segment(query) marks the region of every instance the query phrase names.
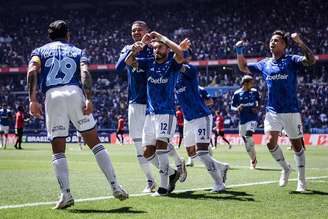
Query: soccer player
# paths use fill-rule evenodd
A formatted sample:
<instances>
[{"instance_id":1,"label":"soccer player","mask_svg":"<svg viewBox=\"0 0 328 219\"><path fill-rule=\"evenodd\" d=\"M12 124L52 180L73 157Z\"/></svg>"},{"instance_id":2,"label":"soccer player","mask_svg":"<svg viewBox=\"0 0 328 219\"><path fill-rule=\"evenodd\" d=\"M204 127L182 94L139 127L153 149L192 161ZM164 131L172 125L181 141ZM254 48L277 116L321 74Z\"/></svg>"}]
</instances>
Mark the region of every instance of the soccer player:
<instances>
[{"instance_id":1,"label":"soccer player","mask_svg":"<svg viewBox=\"0 0 328 219\"><path fill-rule=\"evenodd\" d=\"M220 136L228 145L230 150L232 147L232 146L228 140L224 137L224 118L221 114L219 110L218 109L215 113L216 116L215 121L215 127L213 128L214 138L215 136L214 143L216 149L217 145L217 138Z\"/></svg>"},{"instance_id":2,"label":"soccer player","mask_svg":"<svg viewBox=\"0 0 328 219\"><path fill-rule=\"evenodd\" d=\"M246 150L250 158L250 168L255 169L257 164L256 153L254 145L253 137L252 136L257 126L257 114L259 110L259 105L260 97L258 92L253 86L253 77L249 75L244 75L241 82L242 86L243 87L234 92L232 99L232 110L239 112L240 116L239 133L243 140L245 144Z\"/></svg>"},{"instance_id":3,"label":"soccer player","mask_svg":"<svg viewBox=\"0 0 328 219\"><path fill-rule=\"evenodd\" d=\"M9 131L10 120L12 116L12 113L10 109L9 110L6 103L3 103L2 107L0 110L0 131L1 143L1 147L3 147L3 149L6 149L8 139L8 135Z\"/></svg>"},{"instance_id":4,"label":"soccer player","mask_svg":"<svg viewBox=\"0 0 328 219\"><path fill-rule=\"evenodd\" d=\"M19 106L18 108L18 112L17 110L16 115L15 129L16 135L16 142L14 146L17 149L22 149L21 145L22 141L23 132L24 124L24 110L23 106Z\"/></svg>"},{"instance_id":5,"label":"soccer player","mask_svg":"<svg viewBox=\"0 0 328 219\"><path fill-rule=\"evenodd\" d=\"M127 67L128 81L128 98L129 102L128 115L129 136L133 139L135 146L140 167L143 171L147 179L147 184L143 192L146 193L154 192L156 188L155 180L152 174L150 165L147 159L143 156L142 137L142 128L144 124L146 116L147 90L147 76L145 71L141 72L134 68L128 65L126 66L125 60L131 52L133 45L128 45L123 48L116 66L116 71L120 73L124 72L125 67ZM147 24L143 21L134 21L131 30L131 35L134 42L140 42L149 29ZM173 146L169 143L169 155L174 157L181 178L180 181L187 176L186 175L184 161L180 157ZM146 44L135 56L138 58L153 58L153 48ZM154 165L158 167L158 160L157 157L150 160Z\"/></svg>"},{"instance_id":6,"label":"soccer player","mask_svg":"<svg viewBox=\"0 0 328 219\"><path fill-rule=\"evenodd\" d=\"M177 106L176 116L177 120L178 131L179 135L179 142L177 147L180 148L182 142L183 136L184 120L183 114L181 110L181 107L179 106Z\"/></svg>"},{"instance_id":7,"label":"soccer player","mask_svg":"<svg viewBox=\"0 0 328 219\"><path fill-rule=\"evenodd\" d=\"M117 126L116 137L119 141L122 146L124 142L124 135L123 137L124 131L124 119L122 115L121 114L118 118Z\"/></svg>"},{"instance_id":8,"label":"soccer player","mask_svg":"<svg viewBox=\"0 0 328 219\"><path fill-rule=\"evenodd\" d=\"M91 75L88 70L88 58L84 51L69 43L70 36L68 26L65 21L57 20L48 25L48 36L51 42L40 47L32 51L27 74L30 114L37 117L41 117L42 113L42 108L37 98L37 86L38 74L40 74L40 84L41 90L45 95L45 113L48 136L51 142L53 153L53 165L61 192L60 198L54 209L63 209L74 205L74 200L70 191L67 160L65 155L66 141L69 131L69 122L71 121L75 127L82 135L86 143L94 154L97 162L112 189L114 197L123 200L128 198L128 194L118 183L108 152L101 143L97 135L96 126L96 122L92 115L93 108L92 99L92 80ZM81 74L81 79L77 78Z\"/></svg>"},{"instance_id":9,"label":"soccer player","mask_svg":"<svg viewBox=\"0 0 328 219\"><path fill-rule=\"evenodd\" d=\"M292 169L290 165L285 159L282 151L277 142L280 131L284 128L291 142L295 154L294 155L298 171L298 181L296 191L302 192L306 190L305 169L305 154L302 145L303 130L299 106L297 96L297 75L299 67L312 65L316 62L313 54L300 37L298 33L291 34L292 39L302 50L305 56L285 54L285 51L288 45L288 35L280 29L272 33L269 45L272 57L264 59L256 63L248 64L243 54L244 47L242 41L237 42L236 46L238 66L241 72L248 73L256 73L261 74L266 83L268 90L268 99L266 109L266 114L264 124L264 128L267 140L267 146L273 157L278 163L282 167L282 171L279 183L280 186L287 186L289 176Z\"/></svg>"},{"instance_id":10,"label":"soccer player","mask_svg":"<svg viewBox=\"0 0 328 219\"><path fill-rule=\"evenodd\" d=\"M225 186L223 180L223 175L221 175L221 170L223 171L225 176L229 166L215 160L209 153L210 136L213 118L211 112L202 98L199 90L198 73L197 68L190 64L184 64L181 69L177 79L176 90L177 99L183 111L185 120L184 121L185 132L184 133L184 143L189 157L194 157L198 156L205 166L213 179L214 184L212 192L220 192L225 190ZM190 44L189 40L185 39L180 44L181 50L187 51L184 54L186 62L190 56L190 52L187 50Z\"/></svg>"},{"instance_id":11,"label":"soccer player","mask_svg":"<svg viewBox=\"0 0 328 219\"><path fill-rule=\"evenodd\" d=\"M178 75L183 57L180 47L166 37L156 32L152 32L144 36L142 42L137 42L133 45L132 50L125 62L137 71L141 73L146 72L147 76L147 100L146 117L143 131L142 144L144 147L144 157L150 161L158 157L160 178L160 186L154 196L166 195L174 190L176 181L179 179L179 173L169 166L168 151L168 144L174 133L176 125L174 94L174 89L177 75ZM147 59L143 58L136 58L137 53L143 49L145 43L148 44L151 42L155 56ZM174 56L170 53L170 49L174 51Z\"/></svg>"}]
</instances>

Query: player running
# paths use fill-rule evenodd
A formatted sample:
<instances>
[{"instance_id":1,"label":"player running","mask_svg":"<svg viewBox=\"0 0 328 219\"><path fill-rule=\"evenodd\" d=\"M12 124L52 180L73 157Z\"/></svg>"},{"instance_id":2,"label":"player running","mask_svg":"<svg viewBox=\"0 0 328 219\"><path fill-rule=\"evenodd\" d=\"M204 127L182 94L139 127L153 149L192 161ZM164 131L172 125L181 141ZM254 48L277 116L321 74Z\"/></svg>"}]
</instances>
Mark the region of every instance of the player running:
<instances>
[{"instance_id":1,"label":"player running","mask_svg":"<svg viewBox=\"0 0 328 219\"><path fill-rule=\"evenodd\" d=\"M94 154L98 164L112 189L114 197L123 200L128 198L128 193L119 185L109 156L107 151L98 138L96 130L96 122L92 115L93 108L92 99L92 79L88 69L88 58L82 50L69 43L69 31L66 22L61 20L56 20L49 25L48 30L48 36L51 42L40 47L32 51L27 74L30 114L37 117L41 117L42 113L42 108L37 99L37 84L38 74L40 74L40 84L41 90L45 95L45 112L48 135L52 145L53 155L53 164L55 172L61 192L61 196L54 209L63 209L74 205L74 200L71 194L69 182L67 161L65 155L66 141L69 131L69 122L71 121L75 127L82 135L86 143ZM81 79L77 78L81 74Z\"/></svg>"},{"instance_id":2,"label":"player running","mask_svg":"<svg viewBox=\"0 0 328 219\"><path fill-rule=\"evenodd\" d=\"M146 193L154 192L156 188L155 180L152 174L150 165L147 159L143 156L142 137L142 128L144 124L146 116L147 90L147 76L145 71L141 72L128 65L126 65L125 60L131 52L133 45L126 45L123 49L116 65L116 71L120 73L124 72L125 67L127 67L128 81L128 97L129 101L128 116L129 136L133 139L136 149L139 164L147 179L147 184L143 192ZM132 39L136 42L140 42L149 29L147 24L143 21L136 21L132 23L131 33ZM177 168L180 174L180 181L186 178L185 166L184 162L177 153L174 147L169 143L169 155L174 157ZM139 51L135 56L138 58L153 58L153 48L148 45L144 45L143 49ZM158 166L158 159L156 158L150 160L156 166Z\"/></svg>"},{"instance_id":3,"label":"player running","mask_svg":"<svg viewBox=\"0 0 328 219\"><path fill-rule=\"evenodd\" d=\"M12 118L12 113L10 109L9 110L6 103L3 103L2 107L0 110L0 131L1 143L1 147L3 147L3 149L6 149L7 144L8 140L9 127L11 118Z\"/></svg>"},{"instance_id":4,"label":"player running","mask_svg":"<svg viewBox=\"0 0 328 219\"><path fill-rule=\"evenodd\" d=\"M169 167L168 150L168 144L175 131L176 123L175 113L174 90L177 75L181 67L181 63L183 59L181 48L166 37L156 32L144 35L143 42L136 42L133 46L132 51L126 59L126 63L140 73L146 72L147 76L147 102L146 117L143 131L142 144L144 147L144 157L151 161L158 157L159 162L160 186L154 196L166 195L174 190L175 184L179 177L178 172ZM142 58L136 58L136 54L144 48L144 43L148 44L151 42L154 52L154 57L148 59ZM175 54L173 56L170 52L171 48Z\"/></svg>"},{"instance_id":5,"label":"player running","mask_svg":"<svg viewBox=\"0 0 328 219\"><path fill-rule=\"evenodd\" d=\"M215 121L215 126L212 131L213 131L214 135L214 148L218 147L217 146L217 138L220 136L228 145L230 150L232 147L232 146L228 140L224 137L224 117L221 115L220 110L217 110L215 113L216 116Z\"/></svg>"},{"instance_id":6,"label":"player running","mask_svg":"<svg viewBox=\"0 0 328 219\"><path fill-rule=\"evenodd\" d=\"M272 56L271 58L266 58L256 63L248 64L243 55L243 42L239 41L236 46L238 66L240 70L245 73L256 73L261 74L267 85L268 91L268 99L266 109L266 114L264 124L264 128L267 140L267 146L272 155L282 168L282 171L279 183L280 186L287 186L289 176L292 169L290 165L285 159L282 151L277 142L280 131L284 128L290 140L295 153L294 156L298 170L298 181L296 191L302 192L306 190L305 169L305 154L302 145L303 131L301 118L297 95L297 74L300 67L312 65L315 63L315 58L311 50L305 44L297 33L290 34L292 39L302 50L305 56L284 54L288 44L287 36L284 31L277 30L272 33L269 45Z\"/></svg>"},{"instance_id":7,"label":"player running","mask_svg":"<svg viewBox=\"0 0 328 219\"><path fill-rule=\"evenodd\" d=\"M210 156L209 151L210 136L212 124L213 121L211 112L200 95L198 79L197 80L198 72L197 68L190 64L184 64L181 69L177 79L176 90L177 98L184 114L184 125L185 129L184 136L184 143L189 157L195 158L197 155L206 167L214 182L212 192L220 192L225 190L223 175L225 175L229 167L227 164L220 163ZM184 55L187 61L191 55L188 51L190 44L190 40L186 39L180 43L181 50L185 51Z\"/></svg>"},{"instance_id":8,"label":"player running","mask_svg":"<svg viewBox=\"0 0 328 219\"><path fill-rule=\"evenodd\" d=\"M232 99L232 110L239 112L240 116L239 129L239 133L243 140L245 144L246 150L250 158L250 168L255 170L257 162L255 147L252 135L253 135L257 126L257 114L259 110L259 105L260 99L258 91L253 87L253 77L249 75L245 75L242 79L241 83L243 87L234 92Z\"/></svg>"}]
</instances>

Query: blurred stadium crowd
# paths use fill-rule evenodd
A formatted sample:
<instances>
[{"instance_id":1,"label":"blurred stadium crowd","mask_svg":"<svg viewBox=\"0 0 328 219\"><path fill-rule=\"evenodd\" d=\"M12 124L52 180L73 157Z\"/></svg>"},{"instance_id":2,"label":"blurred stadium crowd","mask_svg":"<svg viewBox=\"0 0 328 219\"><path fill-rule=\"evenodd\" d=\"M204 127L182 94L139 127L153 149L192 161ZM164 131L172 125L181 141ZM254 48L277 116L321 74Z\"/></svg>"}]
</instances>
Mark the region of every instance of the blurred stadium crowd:
<instances>
[{"instance_id":1,"label":"blurred stadium crowd","mask_svg":"<svg viewBox=\"0 0 328 219\"><path fill-rule=\"evenodd\" d=\"M130 29L132 21L141 19L147 21L151 29L161 32L177 42L186 37L190 38L193 46L194 60L213 60L231 58L235 58L234 45L239 39L244 39L248 43L246 55L250 57L267 56L269 51L267 47L271 32L276 29L282 29L292 32L299 32L315 54L328 54L328 16L324 16L328 7L328 1L315 0L311 1L301 0L282 1L276 0L264 3L260 0L246 1L220 1L168 4L164 5L142 4L132 10L130 6L119 6L97 7L97 11L88 7L78 9L55 10L51 12L40 9L36 10L24 10L18 7L14 9L4 7L0 14L0 67L9 66L22 66L27 64L32 49L48 42L46 30L49 23L55 19L61 18L69 22L72 34L71 41L81 48L85 48L90 56L90 62L94 64L115 63L124 45L131 43ZM313 128L328 128L328 82L327 64L322 63L311 69L307 69L299 75L299 97L305 130L308 131ZM94 97L95 115L98 121L98 129L116 129L117 115L124 115L127 119L127 85L126 76L105 72L93 73L95 93ZM225 69L221 67L200 69L200 85L207 87L232 87L225 93L215 98L215 104L211 110L221 109L225 117L225 128L238 128L238 115L230 110L230 103L234 88L240 85L240 74L235 67ZM28 105L25 74L2 74L0 82L0 103L6 102L14 111L20 103L27 109ZM28 129L44 129L44 120L30 119L26 127ZM265 97L265 84L258 78L256 86L260 92L261 96ZM265 110L263 106L259 116L259 124L263 126ZM288 50L295 52L300 52L292 44Z\"/></svg>"}]
</instances>

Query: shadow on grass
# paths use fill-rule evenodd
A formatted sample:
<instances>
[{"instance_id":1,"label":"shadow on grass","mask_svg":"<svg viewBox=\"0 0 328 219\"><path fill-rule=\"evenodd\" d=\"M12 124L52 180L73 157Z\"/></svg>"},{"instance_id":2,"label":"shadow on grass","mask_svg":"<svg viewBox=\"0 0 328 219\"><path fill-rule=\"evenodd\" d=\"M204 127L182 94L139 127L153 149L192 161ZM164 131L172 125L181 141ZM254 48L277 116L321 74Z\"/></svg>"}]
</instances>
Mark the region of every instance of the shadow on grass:
<instances>
[{"instance_id":1,"label":"shadow on grass","mask_svg":"<svg viewBox=\"0 0 328 219\"><path fill-rule=\"evenodd\" d=\"M254 170L265 171L281 171L281 169L269 168L259 168L261 167L257 168Z\"/></svg>"},{"instance_id":2,"label":"shadow on grass","mask_svg":"<svg viewBox=\"0 0 328 219\"><path fill-rule=\"evenodd\" d=\"M91 209L69 209L68 212L78 214L87 214L91 213L114 214L118 213L137 214L142 214L147 213L146 211L142 211L130 209L133 207L121 207L123 208L111 209L107 210Z\"/></svg>"},{"instance_id":3,"label":"shadow on grass","mask_svg":"<svg viewBox=\"0 0 328 219\"><path fill-rule=\"evenodd\" d=\"M315 190L308 190L305 192L300 192L294 191L290 191L289 194L304 195L319 195L328 196L328 193L326 192Z\"/></svg>"},{"instance_id":4,"label":"shadow on grass","mask_svg":"<svg viewBox=\"0 0 328 219\"><path fill-rule=\"evenodd\" d=\"M200 199L198 200L205 199L223 200L227 200L246 201L255 201L255 199L251 197L254 196L245 192L237 191L233 191L227 190L223 192L217 193L211 193L210 190L206 190L204 191L209 193L197 194L196 195L194 191L190 191L179 193L175 193L169 194L170 199L171 198L186 199Z\"/></svg>"}]
</instances>

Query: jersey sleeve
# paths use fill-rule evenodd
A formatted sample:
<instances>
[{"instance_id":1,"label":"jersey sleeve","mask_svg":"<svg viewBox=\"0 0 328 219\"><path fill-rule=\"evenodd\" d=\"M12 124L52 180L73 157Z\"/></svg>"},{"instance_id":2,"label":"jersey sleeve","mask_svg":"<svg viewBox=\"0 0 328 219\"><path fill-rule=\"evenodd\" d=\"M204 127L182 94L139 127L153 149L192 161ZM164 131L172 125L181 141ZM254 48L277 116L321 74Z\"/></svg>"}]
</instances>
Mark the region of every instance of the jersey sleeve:
<instances>
[{"instance_id":1,"label":"jersey sleeve","mask_svg":"<svg viewBox=\"0 0 328 219\"><path fill-rule=\"evenodd\" d=\"M232 100L231 106L232 110L236 110L236 108L240 105L238 95L236 94L234 94Z\"/></svg>"},{"instance_id":2,"label":"jersey sleeve","mask_svg":"<svg viewBox=\"0 0 328 219\"><path fill-rule=\"evenodd\" d=\"M263 69L263 63L264 62L260 61L259 62L247 64L247 65L249 69L252 74L261 74Z\"/></svg>"},{"instance_id":3,"label":"jersey sleeve","mask_svg":"<svg viewBox=\"0 0 328 219\"><path fill-rule=\"evenodd\" d=\"M183 64L180 70L180 72L184 74L187 77L191 79L196 78L197 76L198 70L195 66L188 64L189 65Z\"/></svg>"},{"instance_id":4,"label":"jersey sleeve","mask_svg":"<svg viewBox=\"0 0 328 219\"><path fill-rule=\"evenodd\" d=\"M41 56L38 48L36 49L35 49L31 52L30 59L30 63L36 63L41 64Z\"/></svg>"},{"instance_id":5,"label":"jersey sleeve","mask_svg":"<svg viewBox=\"0 0 328 219\"><path fill-rule=\"evenodd\" d=\"M125 62L125 60L129 54L131 50L131 47L129 46L125 46L122 50L120 54L119 58L115 66L115 69L117 73L122 73L126 65Z\"/></svg>"},{"instance_id":6,"label":"jersey sleeve","mask_svg":"<svg viewBox=\"0 0 328 219\"><path fill-rule=\"evenodd\" d=\"M292 62L298 65L302 63L302 62L306 60L306 57L304 56L296 55L292 55L291 58Z\"/></svg>"},{"instance_id":7,"label":"jersey sleeve","mask_svg":"<svg viewBox=\"0 0 328 219\"><path fill-rule=\"evenodd\" d=\"M89 57L85 49L81 51L81 55L80 62L85 62L83 63L89 64L89 61L90 63Z\"/></svg>"},{"instance_id":8,"label":"jersey sleeve","mask_svg":"<svg viewBox=\"0 0 328 219\"><path fill-rule=\"evenodd\" d=\"M210 99L211 97L209 94L204 88L200 87L199 88L199 92L202 99Z\"/></svg>"}]
</instances>

